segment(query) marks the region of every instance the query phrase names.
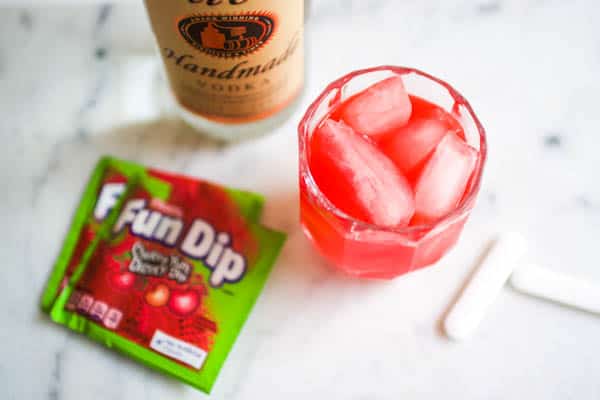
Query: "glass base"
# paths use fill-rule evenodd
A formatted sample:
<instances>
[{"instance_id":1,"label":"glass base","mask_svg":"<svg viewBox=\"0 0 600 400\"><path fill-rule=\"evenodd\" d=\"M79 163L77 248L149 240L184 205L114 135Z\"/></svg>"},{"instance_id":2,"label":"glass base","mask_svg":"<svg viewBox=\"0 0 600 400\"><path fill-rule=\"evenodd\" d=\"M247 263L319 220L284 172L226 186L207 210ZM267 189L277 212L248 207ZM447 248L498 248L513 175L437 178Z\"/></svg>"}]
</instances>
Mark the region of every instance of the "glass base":
<instances>
[{"instance_id":1,"label":"glass base","mask_svg":"<svg viewBox=\"0 0 600 400\"><path fill-rule=\"evenodd\" d=\"M239 124L226 124L213 121L191 112L177 102L173 99L174 105L177 113L183 121L200 133L216 139L229 142L243 140L264 135L270 133L289 119L299 105L303 92L301 91L287 107L270 117L258 121Z\"/></svg>"}]
</instances>

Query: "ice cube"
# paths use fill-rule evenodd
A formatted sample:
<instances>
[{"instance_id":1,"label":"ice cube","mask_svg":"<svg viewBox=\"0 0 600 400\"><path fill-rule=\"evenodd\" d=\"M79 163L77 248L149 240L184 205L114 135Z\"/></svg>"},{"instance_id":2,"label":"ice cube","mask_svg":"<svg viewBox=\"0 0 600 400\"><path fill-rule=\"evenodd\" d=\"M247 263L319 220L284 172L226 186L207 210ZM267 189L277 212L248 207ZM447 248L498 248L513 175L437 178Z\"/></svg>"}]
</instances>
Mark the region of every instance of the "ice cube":
<instances>
[{"instance_id":1,"label":"ice cube","mask_svg":"<svg viewBox=\"0 0 600 400\"><path fill-rule=\"evenodd\" d=\"M382 150L406 176L410 176L423 165L425 161L432 153L438 144L449 130L447 125L442 121L435 119L429 119L420 118L413 119L406 125L399 130L388 136L379 146Z\"/></svg>"},{"instance_id":2,"label":"ice cube","mask_svg":"<svg viewBox=\"0 0 600 400\"><path fill-rule=\"evenodd\" d=\"M386 227L407 225L414 212L414 200L412 190L407 180L400 174L391 161L374 145L343 122L337 122L327 119L313 135L311 142L310 166L312 174L319 188L333 204L348 215L367 222Z\"/></svg>"},{"instance_id":3,"label":"ice cube","mask_svg":"<svg viewBox=\"0 0 600 400\"><path fill-rule=\"evenodd\" d=\"M399 75L384 80L373 85L349 100L345 104L341 113L342 119L356 131L373 137L378 138L406 124L411 116L412 106L409 96L404 87L402 79Z\"/></svg>"},{"instance_id":4,"label":"ice cube","mask_svg":"<svg viewBox=\"0 0 600 400\"><path fill-rule=\"evenodd\" d=\"M478 152L462 140L457 134L450 132L440 142L429 160L424 167L415 185L415 199L416 209L412 224L419 224L432 222L443 217L455 209L462 197L468 182L477 162Z\"/></svg>"}]
</instances>

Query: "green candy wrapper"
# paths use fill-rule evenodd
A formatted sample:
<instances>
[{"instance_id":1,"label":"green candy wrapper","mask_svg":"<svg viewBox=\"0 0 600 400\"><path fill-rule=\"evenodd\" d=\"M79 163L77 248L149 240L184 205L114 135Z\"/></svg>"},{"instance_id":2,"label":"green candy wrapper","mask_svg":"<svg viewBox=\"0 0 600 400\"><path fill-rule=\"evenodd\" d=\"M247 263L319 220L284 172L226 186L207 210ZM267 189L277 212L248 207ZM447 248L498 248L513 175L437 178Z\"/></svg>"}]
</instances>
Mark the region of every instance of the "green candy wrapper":
<instances>
[{"instance_id":1,"label":"green candy wrapper","mask_svg":"<svg viewBox=\"0 0 600 400\"><path fill-rule=\"evenodd\" d=\"M53 320L123 353L155 369L173 376L203 391L209 393L227 356L265 283L286 236L256 224L262 205L262 198L250 193L226 190L215 185L176 176L104 158L93 175L71 229L72 238L67 239L43 298L42 305L51 304L50 315ZM124 179L127 183L125 189L111 194L112 201L106 202L98 188ZM93 235L82 240L85 227L93 227ZM76 251L79 243L85 243L85 248ZM68 266L71 274L64 278Z\"/></svg>"},{"instance_id":2,"label":"green candy wrapper","mask_svg":"<svg viewBox=\"0 0 600 400\"><path fill-rule=\"evenodd\" d=\"M165 199L172 186L177 186L180 190L184 190L204 185L209 188L218 186L211 183L180 175L172 174L154 169L145 167L135 163L106 156L98 162L87 184L60 253L56 261L41 301L42 310L48 312L62 289L78 264L81 256L94 237L102 222L94 214L99 200L103 200L105 204L113 204L124 189L127 181L135 175L145 178L147 185L152 185L157 192L157 196ZM251 221L258 221L261 215L264 203L263 197L255 193L234 189L224 189L239 208L239 212Z\"/></svg>"}]
</instances>

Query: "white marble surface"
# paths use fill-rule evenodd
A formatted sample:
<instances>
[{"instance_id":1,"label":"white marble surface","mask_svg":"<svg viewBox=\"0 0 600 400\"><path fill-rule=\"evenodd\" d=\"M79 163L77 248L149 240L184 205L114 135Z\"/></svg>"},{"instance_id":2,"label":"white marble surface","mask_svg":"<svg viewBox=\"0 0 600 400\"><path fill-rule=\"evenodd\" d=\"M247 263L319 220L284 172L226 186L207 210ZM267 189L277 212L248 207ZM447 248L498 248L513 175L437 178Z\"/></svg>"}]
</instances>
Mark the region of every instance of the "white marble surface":
<instances>
[{"instance_id":1,"label":"white marble surface","mask_svg":"<svg viewBox=\"0 0 600 400\"><path fill-rule=\"evenodd\" d=\"M218 380L212 399L295 399L318 398L367 399L508 399L600 399L600 319L521 295L506 287L471 341L460 343L449 342L440 331L440 320L494 233L508 228L523 231L531 244L529 258L554 269L600 281L598 250L600 243L600 116L597 103L600 90L600 6L597 0L564 1L552 0L370 0L319 2L307 29L309 80L302 108L332 79L352 69L384 63L416 66L450 81L470 100L489 132L490 156L480 200L457 248L436 266L387 283L353 281L330 272L302 236L297 218L296 151L295 127L302 111L268 137L228 147L219 146L194 134L174 119L157 116L153 101L132 102L149 87L127 85L127 76L142 74L153 64L143 15L138 6L105 6L0 8L0 217L1 281L0 304L0 399L200 399L204 395L113 353L50 322L38 309L39 298L84 182L99 155L107 153L265 193L268 201L264 222L289 232L289 242Z\"/></svg>"}]
</instances>

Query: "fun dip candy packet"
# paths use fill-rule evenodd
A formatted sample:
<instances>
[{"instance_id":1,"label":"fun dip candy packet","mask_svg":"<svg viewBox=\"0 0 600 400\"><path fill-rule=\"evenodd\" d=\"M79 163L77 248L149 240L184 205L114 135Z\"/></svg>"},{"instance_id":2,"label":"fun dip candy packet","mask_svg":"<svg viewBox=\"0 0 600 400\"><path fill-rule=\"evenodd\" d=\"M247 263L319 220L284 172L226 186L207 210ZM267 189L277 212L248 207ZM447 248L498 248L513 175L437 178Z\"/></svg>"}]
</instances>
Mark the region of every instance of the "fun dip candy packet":
<instances>
[{"instance_id":1,"label":"fun dip candy packet","mask_svg":"<svg viewBox=\"0 0 600 400\"><path fill-rule=\"evenodd\" d=\"M127 182L132 176L147 177L146 182L154 187L158 197L166 197L172 186L178 191L183 191L201 184L208 188L217 187L214 184L181 175L173 174L150 168L146 168L138 164L110 157L103 157L97 164L88 182L59 256L56 261L46 289L43 294L41 304L43 310L48 313L56 298L66 284L78 264L83 253L95 236L103 220L124 190ZM264 201L263 197L255 193L227 188L221 188L239 207L239 212L251 221L258 221L261 215Z\"/></svg>"},{"instance_id":2,"label":"fun dip candy packet","mask_svg":"<svg viewBox=\"0 0 600 400\"><path fill-rule=\"evenodd\" d=\"M249 193L228 190L216 185L183 177L140 169L127 177L125 186L108 201L102 198L102 190L89 190L98 195L94 206L88 210L88 225L94 226L94 235L85 238L85 248L76 253L63 251L69 259L76 255L76 260L56 264L61 267L75 262L65 283L64 271L59 276L50 313L53 320L123 353L155 369L173 376L205 392L210 392L220 370L267 278L285 240L285 235L263 227L256 222L262 207L262 200ZM112 184L117 174L108 169L96 181Z\"/></svg>"}]
</instances>

